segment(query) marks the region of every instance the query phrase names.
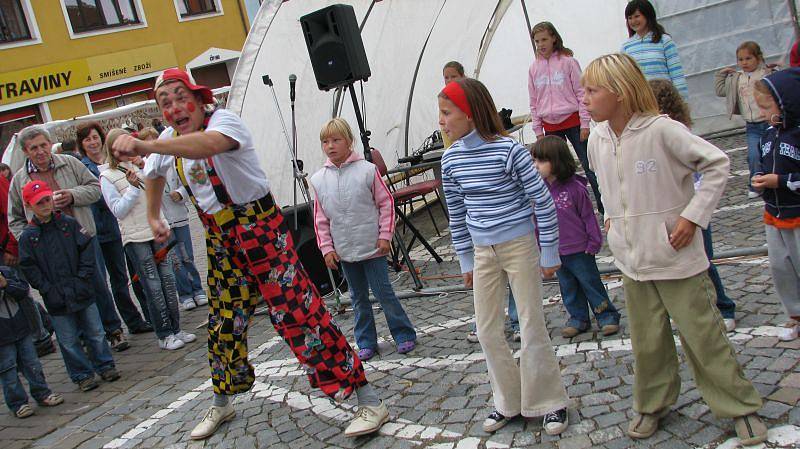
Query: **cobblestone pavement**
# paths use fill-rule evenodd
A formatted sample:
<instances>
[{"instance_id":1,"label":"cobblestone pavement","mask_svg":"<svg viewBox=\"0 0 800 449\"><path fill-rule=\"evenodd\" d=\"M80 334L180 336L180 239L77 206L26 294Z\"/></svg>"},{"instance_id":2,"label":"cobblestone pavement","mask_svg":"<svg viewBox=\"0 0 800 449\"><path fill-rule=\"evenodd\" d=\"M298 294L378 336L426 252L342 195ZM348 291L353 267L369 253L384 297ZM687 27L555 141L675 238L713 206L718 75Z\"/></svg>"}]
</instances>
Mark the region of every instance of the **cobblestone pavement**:
<instances>
[{"instance_id":1,"label":"cobblestone pavement","mask_svg":"<svg viewBox=\"0 0 800 449\"><path fill-rule=\"evenodd\" d=\"M538 419L516 419L492 436L481 431L481 422L493 406L481 347L464 339L473 319L472 294L466 291L403 300L419 332L419 347L407 356L396 353L381 313L376 316L381 337L380 356L367 363L368 377L390 407L391 420L377 435L346 440L341 433L353 414L354 400L336 405L312 390L290 352L277 337L265 316L256 317L250 331L251 356L257 368L258 381L251 392L235 397L237 417L206 442L191 442L187 435L210 404L210 386L203 332L204 312L199 310L181 313L184 328L202 337L179 352L159 350L152 334L130 336L132 349L114 355L123 379L83 394L69 381L58 353L42 358L51 388L65 396L65 403L55 408L36 408L36 416L20 421L7 413L0 417L0 446L5 449L29 447L85 448L172 447L176 448L333 447L394 448L419 447L447 449L524 447L564 449L645 447L666 448L736 448L731 420L716 419L701 399L685 363L681 363L682 394L654 437L636 444L623 433L631 413L632 359L626 326L625 299L618 279L608 278L608 289L623 315L621 335L606 338L591 332L566 341L558 331L566 316L555 284L544 288L546 318L561 365L563 380L576 404L569 412L570 428L558 438L545 435ZM719 265L729 295L738 303L738 330L729 336L746 373L766 399L761 414L771 427L769 447L799 447L800 411L794 407L800 397L800 340L783 344L772 335L786 319L773 287L765 257ZM761 201L746 199L744 135L714 140L732 157L733 168L726 192L713 221L716 251L764 245ZM458 269L446 232L439 238L430 230L431 242L446 260L440 265L430 261L429 255L417 248L412 252L428 288L459 284ZM347 335L352 336L352 311L336 316ZM407 290L411 284L406 272L396 275L396 291ZM196 254L204 254L198 224L194 221ZM426 229L430 227L426 213L415 218ZM600 261L611 261L605 248Z\"/></svg>"}]
</instances>

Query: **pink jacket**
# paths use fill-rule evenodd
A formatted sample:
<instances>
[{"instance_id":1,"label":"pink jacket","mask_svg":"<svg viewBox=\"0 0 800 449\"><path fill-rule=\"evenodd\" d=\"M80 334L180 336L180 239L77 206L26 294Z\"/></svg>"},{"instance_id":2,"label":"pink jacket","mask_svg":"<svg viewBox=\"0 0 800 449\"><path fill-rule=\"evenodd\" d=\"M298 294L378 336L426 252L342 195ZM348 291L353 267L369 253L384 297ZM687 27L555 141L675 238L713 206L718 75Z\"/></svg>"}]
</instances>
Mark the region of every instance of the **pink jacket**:
<instances>
[{"instance_id":1,"label":"pink jacket","mask_svg":"<svg viewBox=\"0 0 800 449\"><path fill-rule=\"evenodd\" d=\"M362 154L354 151L339 168L328 159L323 167L309 179L315 192L314 215L317 243L323 255L335 250L344 261L354 262L375 257L377 250L377 240L381 239L391 241L395 227L394 204L393 198L374 165L364 159Z\"/></svg>"},{"instance_id":2,"label":"pink jacket","mask_svg":"<svg viewBox=\"0 0 800 449\"><path fill-rule=\"evenodd\" d=\"M573 57L563 56L556 52L549 59L535 58L529 70L529 77L528 84L532 125L534 132L538 135L543 134L543 121L552 124L557 124L562 122L575 112L579 112L581 124L581 128L589 128L590 116L582 102L584 91L580 83L581 71L580 65Z\"/></svg>"}]
</instances>

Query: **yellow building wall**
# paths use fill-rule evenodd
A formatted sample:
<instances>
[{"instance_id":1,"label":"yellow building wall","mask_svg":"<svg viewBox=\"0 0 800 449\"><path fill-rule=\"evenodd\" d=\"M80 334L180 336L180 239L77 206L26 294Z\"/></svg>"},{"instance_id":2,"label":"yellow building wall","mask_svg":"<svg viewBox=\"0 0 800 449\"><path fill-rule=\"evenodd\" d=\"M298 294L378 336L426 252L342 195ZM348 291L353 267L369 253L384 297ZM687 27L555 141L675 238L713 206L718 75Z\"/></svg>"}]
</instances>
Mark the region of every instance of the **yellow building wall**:
<instances>
[{"instance_id":1,"label":"yellow building wall","mask_svg":"<svg viewBox=\"0 0 800 449\"><path fill-rule=\"evenodd\" d=\"M58 0L30 0L42 42L38 44L0 50L1 72L10 72L50 64L166 43L172 43L177 61L181 68L185 68L185 64L211 47L215 47L239 51L242 47L247 34L247 18L245 13L243 21L239 0L221 0L223 15L179 22L173 0L141 0L142 16L148 27L133 29L127 29L105 34L71 39L63 10ZM65 99L48 101L53 119L75 116L88 113L83 94Z\"/></svg>"},{"instance_id":2,"label":"yellow building wall","mask_svg":"<svg viewBox=\"0 0 800 449\"><path fill-rule=\"evenodd\" d=\"M89 113L84 94L80 94L55 100L48 101L49 111L53 120L57 120L68 119L88 114Z\"/></svg>"}]
</instances>

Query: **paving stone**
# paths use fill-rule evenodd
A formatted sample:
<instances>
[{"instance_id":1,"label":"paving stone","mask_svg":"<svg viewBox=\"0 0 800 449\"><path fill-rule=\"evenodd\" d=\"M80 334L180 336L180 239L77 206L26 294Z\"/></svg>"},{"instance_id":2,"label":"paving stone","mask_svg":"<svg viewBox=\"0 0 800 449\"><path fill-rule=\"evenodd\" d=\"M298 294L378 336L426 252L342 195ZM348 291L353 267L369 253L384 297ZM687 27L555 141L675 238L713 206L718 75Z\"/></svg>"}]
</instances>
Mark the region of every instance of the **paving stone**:
<instances>
[{"instance_id":1,"label":"paving stone","mask_svg":"<svg viewBox=\"0 0 800 449\"><path fill-rule=\"evenodd\" d=\"M758 414L766 418L771 419L776 419L780 417L790 410L792 407L788 405L778 402L769 400L771 401L765 401L763 407L759 410Z\"/></svg>"},{"instance_id":2,"label":"paving stone","mask_svg":"<svg viewBox=\"0 0 800 449\"><path fill-rule=\"evenodd\" d=\"M558 449L583 449L592 447L592 440L588 436L584 435L577 435L572 437L567 438L563 438L558 441Z\"/></svg>"}]
</instances>

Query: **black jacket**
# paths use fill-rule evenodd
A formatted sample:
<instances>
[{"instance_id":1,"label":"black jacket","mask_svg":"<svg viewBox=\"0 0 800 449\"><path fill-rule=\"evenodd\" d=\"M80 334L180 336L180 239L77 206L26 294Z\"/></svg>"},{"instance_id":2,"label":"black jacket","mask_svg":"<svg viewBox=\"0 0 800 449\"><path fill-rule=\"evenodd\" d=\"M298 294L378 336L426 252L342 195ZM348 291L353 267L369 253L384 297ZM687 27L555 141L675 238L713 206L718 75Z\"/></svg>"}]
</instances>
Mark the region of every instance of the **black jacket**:
<instances>
[{"instance_id":1,"label":"black jacket","mask_svg":"<svg viewBox=\"0 0 800 449\"><path fill-rule=\"evenodd\" d=\"M84 309L94 302L92 277L95 269L95 257L92 239L73 217L56 212L50 221L42 223L35 217L24 229L19 242L19 251L20 267L31 286L40 292L48 312L53 315L66 315Z\"/></svg>"},{"instance_id":2,"label":"black jacket","mask_svg":"<svg viewBox=\"0 0 800 449\"><path fill-rule=\"evenodd\" d=\"M24 281L19 279L15 272L7 266L0 266L0 272L7 282L6 288L0 288L0 345L5 345L13 343L21 339L30 334L30 329L27 318L19 304L21 301L28 300L29 285Z\"/></svg>"},{"instance_id":3,"label":"black jacket","mask_svg":"<svg viewBox=\"0 0 800 449\"><path fill-rule=\"evenodd\" d=\"M765 189L762 195L768 213L777 218L789 218L800 217L800 68L790 68L771 74L763 79L770 89L773 97L782 110L781 124L770 127L762 138L759 165L756 169L756 174L779 174L778 188L774 189Z\"/></svg>"}]
</instances>

